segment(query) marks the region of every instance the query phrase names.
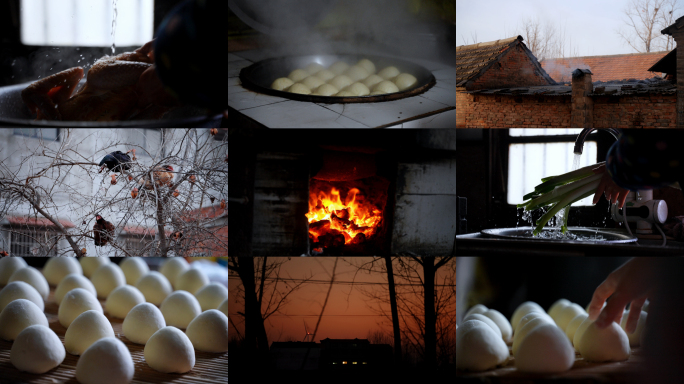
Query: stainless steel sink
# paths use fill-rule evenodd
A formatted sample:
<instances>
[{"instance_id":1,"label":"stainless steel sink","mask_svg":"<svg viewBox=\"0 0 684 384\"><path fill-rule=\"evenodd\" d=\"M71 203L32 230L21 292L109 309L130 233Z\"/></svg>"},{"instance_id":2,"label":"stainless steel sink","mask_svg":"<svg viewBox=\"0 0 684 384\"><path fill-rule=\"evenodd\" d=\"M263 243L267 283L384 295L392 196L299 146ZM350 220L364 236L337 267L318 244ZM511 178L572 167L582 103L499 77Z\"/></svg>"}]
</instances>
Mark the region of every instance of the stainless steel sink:
<instances>
[{"instance_id":1,"label":"stainless steel sink","mask_svg":"<svg viewBox=\"0 0 684 384\"><path fill-rule=\"evenodd\" d=\"M584 243L629 243L638 241L635 236L631 236L625 231L617 229L612 229L588 227L569 227L566 234L562 235L558 229L552 228L544 228L538 237L531 234L535 227L518 227L516 228L498 228L481 230L481 234L486 237L504 239L543 241L547 241L569 243L575 243L579 242Z\"/></svg>"}]
</instances>

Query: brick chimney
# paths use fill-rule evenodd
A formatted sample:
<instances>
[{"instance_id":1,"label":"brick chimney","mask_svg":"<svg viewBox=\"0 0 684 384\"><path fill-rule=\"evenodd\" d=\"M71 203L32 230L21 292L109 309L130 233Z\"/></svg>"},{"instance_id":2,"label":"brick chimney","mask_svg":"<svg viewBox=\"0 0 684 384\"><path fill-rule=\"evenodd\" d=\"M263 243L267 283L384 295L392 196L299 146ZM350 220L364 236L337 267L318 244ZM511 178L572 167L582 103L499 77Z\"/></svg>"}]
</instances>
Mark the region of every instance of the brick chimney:
<instances>
[{"instance_id":1,"label":"brick chimney","mask_svg":"<svg viewBox=\"0 0 684 384\"><path fill-rule=\"evenodd\" d=\"M577 69L572 72L571 118L571 127L576 128L593 128L593 100L588 95L593 92L592 73L587 69Z\"/></svg>"},{"instance_id":2,"label":"brick chimney","mask_svg":"<svg viewBox=\"0 0 684 384\"><path fill-rule=\"evenodd\" d=\"M673 37L677 44L678 48L676 54L676 61L677 91L676 114L676 128L684 128L684 17L680 17L675 23L662 30L661 33L673 36Z\"/></svg>"}]
</instances>

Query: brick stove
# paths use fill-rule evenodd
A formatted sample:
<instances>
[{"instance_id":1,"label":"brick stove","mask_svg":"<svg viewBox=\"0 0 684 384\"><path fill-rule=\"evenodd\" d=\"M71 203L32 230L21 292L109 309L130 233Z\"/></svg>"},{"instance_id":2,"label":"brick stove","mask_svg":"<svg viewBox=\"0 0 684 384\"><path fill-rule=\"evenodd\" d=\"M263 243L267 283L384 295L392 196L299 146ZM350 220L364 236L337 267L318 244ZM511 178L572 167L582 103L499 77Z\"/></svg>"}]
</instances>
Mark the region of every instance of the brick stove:
<instances>
[{"instance_id":1,"label":"brick stove","mask_svg":"<svg viewBox=\"0 0 684 384\"><path fill-rule=\"evenodd\" d=\"M429 255L450 255L455 252L456 214L455 175L455 129L377 131L339 130L244 130L234 129L229 138L231 153L229 172L229 254L238 256L363 255L389 255L406 254Z\"/></svg>"}]
</instances>

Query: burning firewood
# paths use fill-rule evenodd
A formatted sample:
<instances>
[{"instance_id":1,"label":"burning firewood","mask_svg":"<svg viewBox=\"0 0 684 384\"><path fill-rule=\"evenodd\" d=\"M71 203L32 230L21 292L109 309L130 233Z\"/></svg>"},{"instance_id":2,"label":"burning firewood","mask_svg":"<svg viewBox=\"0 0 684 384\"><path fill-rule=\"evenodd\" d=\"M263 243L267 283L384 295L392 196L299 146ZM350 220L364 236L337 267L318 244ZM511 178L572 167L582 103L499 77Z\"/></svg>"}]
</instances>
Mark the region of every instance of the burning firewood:
<instances>
[{"instance_id":1,"label":"burning firewood","mask_svg":"<svg viewBox=\"0 0 684 384\"><path fill-rule=\"evenodd\" d=\"M352 239L351 244L360 244L366 241L366 237L364 233L359 233Z\"/></svg>"}]
</instances>

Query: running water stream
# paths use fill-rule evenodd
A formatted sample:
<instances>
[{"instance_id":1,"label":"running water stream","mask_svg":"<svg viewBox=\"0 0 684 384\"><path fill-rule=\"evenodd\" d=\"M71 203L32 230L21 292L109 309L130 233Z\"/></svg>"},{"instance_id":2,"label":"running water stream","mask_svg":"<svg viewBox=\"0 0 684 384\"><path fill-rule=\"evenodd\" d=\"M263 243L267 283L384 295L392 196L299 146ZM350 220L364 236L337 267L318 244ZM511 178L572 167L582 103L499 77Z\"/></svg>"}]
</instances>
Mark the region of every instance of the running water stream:
<instances>
[{"instance_id":1,"label":"running water stream","mask_svg":"<svg viewBox=\"0 0 684 384\"><path fill-rule=\"evenodd\" d=\"M565 218L569 218L569 214L571 203L568 206L561 210L556 214L556 223L555 228L560 230L564 224L569 221ZM574 155L572 168L571 171L575 171L575 170L579 169L580 160L581 154L574 153Z\"/></svg>"},{"instance_id":2,"label":"running water stream","mask_svg":"<svg viewBox=\"0 0 684 384\"><path fill-rule=\"evenodd\" d=\"M116 25L117 11L116 4L117 0L112 0L113 8L112 30L111 32L112 44L111 48L113 56L115 53L115 35Z\"/></svg>"}]
</instances>

